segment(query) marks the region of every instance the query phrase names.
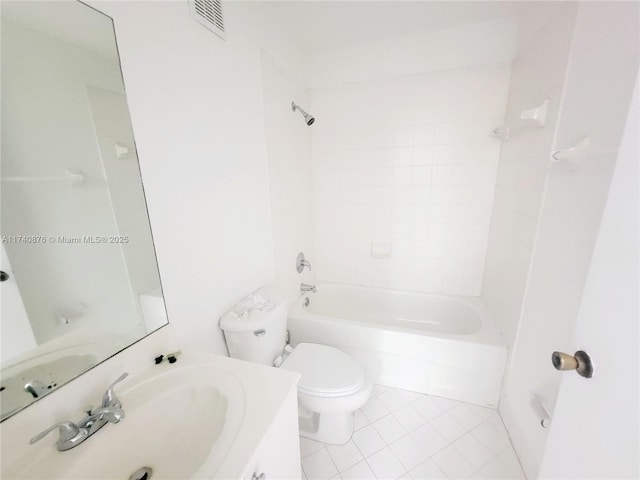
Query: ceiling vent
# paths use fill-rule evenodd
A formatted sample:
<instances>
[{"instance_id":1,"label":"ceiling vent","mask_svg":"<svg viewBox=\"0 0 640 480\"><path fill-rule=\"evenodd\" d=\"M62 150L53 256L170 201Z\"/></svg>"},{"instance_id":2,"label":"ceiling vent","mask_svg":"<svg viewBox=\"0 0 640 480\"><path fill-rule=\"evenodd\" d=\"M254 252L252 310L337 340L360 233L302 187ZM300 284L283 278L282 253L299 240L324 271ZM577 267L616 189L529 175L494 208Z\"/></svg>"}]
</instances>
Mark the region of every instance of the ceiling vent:
<instances>
[{"instance_id":1,"label":"ceiling vent","mask_svg":"<svg viewBox=\"0 0 640 480\"><path fill-rule=\"evenodd\" d=\"M221 0L188 0L191 13L194 19L211 31L223 39L226 39Z\"/></svg>"}]
</instances>

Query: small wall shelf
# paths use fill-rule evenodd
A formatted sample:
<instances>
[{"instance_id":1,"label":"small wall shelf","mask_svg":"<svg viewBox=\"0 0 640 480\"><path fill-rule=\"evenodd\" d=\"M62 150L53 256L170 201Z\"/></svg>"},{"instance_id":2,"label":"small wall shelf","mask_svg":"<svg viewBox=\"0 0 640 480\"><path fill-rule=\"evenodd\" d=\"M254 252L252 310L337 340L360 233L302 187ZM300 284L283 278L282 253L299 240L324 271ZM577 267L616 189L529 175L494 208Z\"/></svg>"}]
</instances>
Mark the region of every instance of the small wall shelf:
<instances>
[{"instance_id":1,"label":"small wall shelf","mask_svg":"<svg viewBox=\"0 0 640 480\"><path fill-rule=\"evenodd\" d=\"M518 120L512 125L505 124L495 128L491 131L491 135L503 141L508 141L513 135L525 130L532 128L542 128L546 123L549 99L545 99L542 103L535 107L522 111Z\"/></svg>"},{"instance_id":2,"label":"small wall shelf","mask_svg":"<svg viewBox=\"0 0 640 480\"><path fill-rule=\"evenodd\" d=\"M4 183L38 182L51 182L64 181L73 186L81 186L86 180L86 175L80 171L76 171L66 170L64 175L60 176L10 176L2 177L1 181Z\"/></svg>"}]
</instances>

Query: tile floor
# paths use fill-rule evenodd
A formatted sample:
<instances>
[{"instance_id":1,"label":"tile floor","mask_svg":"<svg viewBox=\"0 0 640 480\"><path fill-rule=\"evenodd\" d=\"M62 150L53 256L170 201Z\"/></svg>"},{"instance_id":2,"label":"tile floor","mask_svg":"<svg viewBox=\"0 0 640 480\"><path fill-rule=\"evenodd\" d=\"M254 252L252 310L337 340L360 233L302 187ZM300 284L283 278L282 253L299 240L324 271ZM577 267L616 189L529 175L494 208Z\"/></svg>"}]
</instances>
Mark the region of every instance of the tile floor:
<instances>
[{"instance_id":1,"label":"tile floor","mask_svg":"<svg viewBox=\"0 0 640 480\"><path fill-rule=\"evenodd\" d=\"M302 472L303 479L313 480L334 479L461 479L465 478L482 479L525 479L501 419L496 410L476 406L460 402L382 386L375 386L372 398L355 415L354 435L348 443L342 446L328 445L300 437Z\"/></svg>"}]
</instances>

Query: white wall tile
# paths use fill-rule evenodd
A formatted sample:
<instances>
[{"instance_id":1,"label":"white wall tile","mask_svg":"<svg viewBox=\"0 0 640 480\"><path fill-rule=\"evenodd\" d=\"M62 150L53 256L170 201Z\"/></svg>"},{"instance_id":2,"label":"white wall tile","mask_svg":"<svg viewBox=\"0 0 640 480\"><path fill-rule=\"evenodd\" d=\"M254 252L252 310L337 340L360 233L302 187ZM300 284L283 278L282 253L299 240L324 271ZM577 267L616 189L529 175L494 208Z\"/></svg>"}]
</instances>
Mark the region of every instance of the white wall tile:
<instances>
[{"instance_id":1,"label":"white wall tile","mask_svg":"<svg viewBox=\"0 0 640 480\"><path fill-rule=\"evenodd\" d=\"M314 237L319 279L431 292L478 295L480 291L500 146L488 133L502 122L510 73L509 65L500 64L423 74L413 77L313 90L311 94L311 109L318 120L310 131L312 138ZM393 242L392 260L380 261L374 265L360 262L352 267L335 258L340 248L324 248L326 244L345 244L355 238L364 240L364 244L380 241ZM478 253L453 265L440 261L452 255L470 250ZM429 269L407 270L408 265L422 263L430 258ZM363 121L355 125L350 119L354 110L362 112ZM369 249L361 248L356 256L361 259L370 255ZM456 252L444 251L442 246L458 243ZM407 262L400 265L393 262L400 259Z\"/></svg>"}]
</instances>

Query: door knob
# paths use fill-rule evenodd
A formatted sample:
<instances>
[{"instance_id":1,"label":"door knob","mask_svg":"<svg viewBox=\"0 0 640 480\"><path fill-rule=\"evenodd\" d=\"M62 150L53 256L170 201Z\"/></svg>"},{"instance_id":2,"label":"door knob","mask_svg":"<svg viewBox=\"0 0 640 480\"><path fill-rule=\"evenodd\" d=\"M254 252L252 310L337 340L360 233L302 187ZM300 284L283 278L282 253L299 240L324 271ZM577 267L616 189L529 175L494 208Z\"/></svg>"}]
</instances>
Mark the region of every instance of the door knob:
<instances>
[{"instance_id":1,"label":"door knob","mask_svg":"<svg viewBox=\"0 0 640 480\"><path fill-rule=\"evenodd\" d=\"M591 359L587 353L583 351L577 351L573 356L562 352L555 351L552 355L552 361L553 365L556 369L561 371L568 370L575 370L580 375L586 378L591 378L593 374L593 365Z\"/></svg>"}]
</instances>

